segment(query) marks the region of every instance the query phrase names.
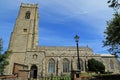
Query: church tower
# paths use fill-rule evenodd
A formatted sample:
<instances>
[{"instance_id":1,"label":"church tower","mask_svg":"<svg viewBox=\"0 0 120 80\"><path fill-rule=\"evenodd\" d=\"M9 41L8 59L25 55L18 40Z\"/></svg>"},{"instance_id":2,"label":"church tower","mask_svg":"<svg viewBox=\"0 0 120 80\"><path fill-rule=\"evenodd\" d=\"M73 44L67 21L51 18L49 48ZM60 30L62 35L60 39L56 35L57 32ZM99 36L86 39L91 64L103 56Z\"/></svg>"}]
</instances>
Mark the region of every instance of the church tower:
<instances>
[{"instance_id":1,"label":"church tower","mask_svg":"<svg viewBox=\"0 0 120 80\"><path fill-rule=\"evenodd\" d=\"M26 4L22 3L20 7L20 9L17 17L16 22L14 26L14 29L11 35L11 37L8 49L10 51L12 51L12 53L9 58L9 64L6 68L5 72L7 73L5 74L12 74L13 72L14 67L14 63L23 64L25 64L25 61L27 52L34 50L38 45L38 18L39 20L38 11L38 4Z\"/></svg>"},{"instance_id":2,"label":"church tower","mask_svg":"<svg viewBox=\"0 0 120 80\"><path fill-rule=\"evenodd\" d=\"M26 4L22 3L20 9L16 22L14 27L14 31L12 32L11 39L9 45L9 49L7 50L12 50L14 52L25 52L30 50L36 48L37 45L38 47L38 5L36 4Z\"/></svg>"}]
</instances>

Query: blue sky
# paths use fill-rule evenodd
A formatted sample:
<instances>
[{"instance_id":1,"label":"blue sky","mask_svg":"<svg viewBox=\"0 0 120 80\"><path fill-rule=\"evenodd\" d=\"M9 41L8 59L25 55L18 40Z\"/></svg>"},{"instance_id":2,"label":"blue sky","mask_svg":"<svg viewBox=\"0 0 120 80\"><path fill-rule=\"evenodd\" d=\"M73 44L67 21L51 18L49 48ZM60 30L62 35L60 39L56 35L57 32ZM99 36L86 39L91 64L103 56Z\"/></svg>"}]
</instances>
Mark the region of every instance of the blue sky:
<instances>
[{"instance_id":1,"label":"blue sky","mask_svg":"<svg viewBox=\"0 0 120 80\"><path fill-rule=\"evenodd\" d=\"M104 40L104 33L106 26L106 21L110 20L112 18L113 14L113 10L109 8L108 7L107 0L64 0L1 0L0 3L0 38L4 39L3 40L4 48L5 51L8 47L11 33L13 30L14 26L19 10L21 3L35 3L39 4L39 17L40 15L39 24L39 45L48 46L75 46L74 36L77 34L80 36L79 45L80 46L88 46L93 49L94 53L108 53L106 48L101 47L103 46L102 40Z\"/></svg>"}]
</instances>

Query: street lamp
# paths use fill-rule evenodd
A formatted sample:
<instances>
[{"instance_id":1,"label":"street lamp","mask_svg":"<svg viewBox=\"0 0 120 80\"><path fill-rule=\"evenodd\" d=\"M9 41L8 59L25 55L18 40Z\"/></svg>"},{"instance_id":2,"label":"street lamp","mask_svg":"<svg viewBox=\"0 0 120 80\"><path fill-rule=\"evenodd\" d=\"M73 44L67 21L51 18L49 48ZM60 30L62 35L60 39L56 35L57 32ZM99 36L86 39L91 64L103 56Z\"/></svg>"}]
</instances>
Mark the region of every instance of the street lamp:
<instances>
[{"instance_id":1,"label":"street lamp","mask_svg":"<svg viewBox=\"0 0 120 80\"><path fill-rule=\"evenodd\" d=\"M76 43L77 49L77 54L78 60L77 69L80 70L81 70L80 65L80 61L79 54L79 50L78 46L79 36L77 34L74 38Z\"/></svg>"}]
</instances>

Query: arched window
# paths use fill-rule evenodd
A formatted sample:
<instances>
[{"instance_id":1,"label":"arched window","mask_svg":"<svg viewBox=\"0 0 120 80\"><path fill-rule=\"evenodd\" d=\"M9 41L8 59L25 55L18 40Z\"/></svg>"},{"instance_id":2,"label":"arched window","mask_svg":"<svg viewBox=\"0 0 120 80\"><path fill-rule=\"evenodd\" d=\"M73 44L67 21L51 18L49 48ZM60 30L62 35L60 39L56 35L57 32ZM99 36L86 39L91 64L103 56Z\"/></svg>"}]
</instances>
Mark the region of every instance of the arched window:
<instances>
[{"instance_id":1,"label":"arched window","mask_svg":"<svg viewBox=\"0 0 120 80\"><path fill-rule=\"evenodd\" d=\"M50 73L54 73L55 71L55 60L54 59L50 59L48 65L48 72Z\"/></svg>"},{"instance_id":2,"label":"arched window","mask_svg":"<svg viewBox=\"0 0 120 80\"><path fill-rule=\"evenodd\" d=\"M30 11L27 11L25 15L25 19L30 19Z\"/></svg>"},{"instance_id":3,"label":"arched window","mask_svg":"<svg viewBox=\"0 0 120 80\"><path fill-rule=\"evenodd\" d=\"M114 64L112 60L110 60L110 65L111 69L114 69Z\"/></svg>"},{"instance_id":4,"label":"arched window","mask_svg":"<svg viewBox=\"0 0 120 80\"><path fill-rule=\"evenodd\" d=\"M64 59L63 62L63 72L69 72L70 70L69 71L70 67L70 63L68 59Z\"/></svg>"}]
</instances>

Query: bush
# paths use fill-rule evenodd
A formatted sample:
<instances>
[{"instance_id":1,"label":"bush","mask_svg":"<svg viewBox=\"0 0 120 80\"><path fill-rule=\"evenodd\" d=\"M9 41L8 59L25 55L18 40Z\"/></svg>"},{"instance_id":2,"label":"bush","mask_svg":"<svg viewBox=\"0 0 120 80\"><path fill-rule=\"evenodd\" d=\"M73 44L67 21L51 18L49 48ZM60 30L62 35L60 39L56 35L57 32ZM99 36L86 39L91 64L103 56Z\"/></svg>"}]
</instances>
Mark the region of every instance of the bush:
<instances>
[{"instance_id":1,"label":"bush","mask_svg":"<svg viewBox=\"0 0 120 80\"><path fill-rule=\"evenodd\" d=\"M88 62L88 71L92 71L97 73L101 72L99 73L104 73L105 71L105 67L103 63L94 59L89 59Z\"/></svg>"}]
</instances>

